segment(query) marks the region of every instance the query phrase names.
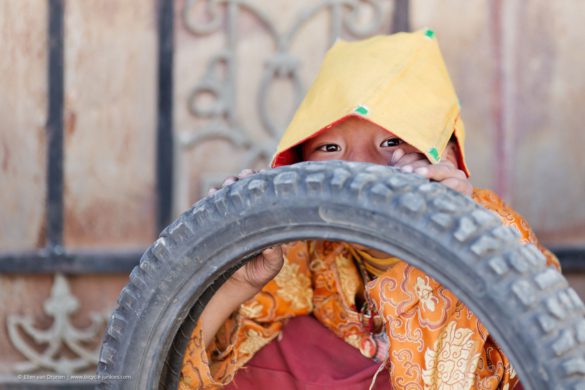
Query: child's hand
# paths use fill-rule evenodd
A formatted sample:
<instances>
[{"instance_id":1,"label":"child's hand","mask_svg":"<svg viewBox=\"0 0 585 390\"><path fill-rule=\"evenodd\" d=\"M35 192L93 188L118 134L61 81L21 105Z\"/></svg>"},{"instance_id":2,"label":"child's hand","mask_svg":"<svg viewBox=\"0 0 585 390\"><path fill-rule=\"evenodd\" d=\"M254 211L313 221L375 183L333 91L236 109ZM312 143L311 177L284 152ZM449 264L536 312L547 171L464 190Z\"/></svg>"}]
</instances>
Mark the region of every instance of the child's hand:
<instances>
[{"instance_id":1,"label":"child's hand","mask_svg":"<svg viewBox=\"0 0 585 390\"><path fill-rule=\"evenodd\" d=\"M424 155L420 153L406 153L401 149L397 149L394 153L391 160L391 165L401 168L402 172L414 173L427 178L431 180L439 182L467 196L471 196L473 191L473 187L466 174L458 168L456 159L452 158L452 153L447 152L438 164L432 165Z\"/></svg>"},{"instance_id":2,"label":"child's hand","mask_svg":"<svg viewBox=\"0 0 585 390\"><path fill-rule=\"evenodd\" d=\"M210 188L208 192L208 196L211 195L216 192L220 189L224 187L232 184L237 181L245 178L255 174L259 172L251 169L244 169L237 175L226 178L220 187L214 187Z\"/></svg>"},{"instance_id":3,"label":"child's hand","mask_svg":"<svg viewBox=\"0 0 585 390\"><path fill-rule=\"evenodd\" d=\"M262 253L246 263L246 264L235 272L229 280L231 284L237 285L241 290L247 296L246 300L250 298L258 292L262 287L276 276L282 267L284 260L281 245L265 249ZM208 195L211 195L220 189L259 172L251 169L244 169L238 175L227 177L219 188L214 187L208 191Z\"/></svg>"},{"instance_id":4,"label":"child's hand","mask_svg":"<svg viewBox=\"0 0 585 390\"><path fill-rule=\"evenodd\" d=\"M238 285L246 291L250 291L250 298L263 288L262 287L274 278L280 271L284 262L283 250L281 245L276 245L263 251L253 259L249 261L242 267L233 274L229 281L234 284Z\"/></svg>"},{"instance_id":5,"label":"child's hand","mask_svg":"<svg viewBox=\"0 0 585 390\"><path fill-rule=\"evenodd\" d=\"M242 304L256 295L265 284L276 276L282 267L284 260L281 246L279 245L264 250L261 254L249 261L242 267L235 272L219 289L212 297L210 301L203 311L200 318L203 336L204 345L208 347L220 327L230 315Z\"/></svg>"}]
</instances>

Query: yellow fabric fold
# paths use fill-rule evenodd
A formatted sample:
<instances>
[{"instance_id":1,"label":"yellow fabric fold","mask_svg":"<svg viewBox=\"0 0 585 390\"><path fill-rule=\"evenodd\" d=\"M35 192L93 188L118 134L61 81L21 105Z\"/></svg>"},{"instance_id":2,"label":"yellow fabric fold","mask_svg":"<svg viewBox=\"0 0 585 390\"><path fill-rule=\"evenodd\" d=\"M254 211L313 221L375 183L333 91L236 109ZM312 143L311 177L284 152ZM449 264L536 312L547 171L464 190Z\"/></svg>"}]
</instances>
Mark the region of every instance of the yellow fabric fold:
<instances>
[{"instance_id":1,"label":"yellow fabric fold","mask_svg":"<svg viewBox=\"0 0 585 390\"><path fill-rule=\"evenodd\" d=\"M347 250L351 253L355 260L365 268L367 272L376 277L380 276L382 274L389 268L401 261L399 258L392 256L381 258L375 257L369 254L367 250L361 249L349 244L345 243L344 245Z\"/></svg>"}]
</instances>

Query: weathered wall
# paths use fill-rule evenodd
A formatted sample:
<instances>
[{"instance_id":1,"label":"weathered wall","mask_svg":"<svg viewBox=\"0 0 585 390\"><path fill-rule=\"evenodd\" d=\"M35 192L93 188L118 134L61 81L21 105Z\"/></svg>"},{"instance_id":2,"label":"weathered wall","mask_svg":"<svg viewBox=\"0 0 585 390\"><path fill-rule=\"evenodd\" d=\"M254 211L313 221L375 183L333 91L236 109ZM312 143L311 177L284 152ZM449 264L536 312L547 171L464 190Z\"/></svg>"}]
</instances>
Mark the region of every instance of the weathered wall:
<instances>
[{"instance_id":1,"label":"weathered wall","mask_svg":"<svg viewBox=\"0 0 585 390\"><path fill-rule=\"evenodd\" d=\"M510 92L511 127L515 129L510 140L517 155L512 157L513 171L511 178L511 200L530 220L537 227L541 238L549 243L585 244L585 161L582 157L585 135L582 126L585 115L581 107L585 101L585 43L582 38L585 3L570 1L550 2L539 0L531 2L530 7L512 6L504 11L510 14L509 26L514 26L515 33L510 39L510 50L515 54L510 67L510 78L515 81Z\"/></svg>"},{"instance_id":2,"label":"weathered wall","mask_svg":"<svg viewBox=\"0 0 585 390\"><path fill-rule=\"evenodd\" d=\"M65 73L64 196L64 244L68 250L106 250L144 248L153 241L155 234L154 189L156 106L156 16L154 3L140 0L64 1ZM40 249L44 246L45 203L47 173L45 127L47 119L47 0L0 0L0 166L0 250L2 254ZM56 321L55 313L48 313L46 307L51 295L58 294L59 318L78 330L85 329L95 321L96 329L89 329L90 338L79 344L96 357L90 360L89 370L94 371L97 351L105 325L128 275L66 275L65 290L52 291L58 284L54 275L0 275L0 376L17 371L18 364L37 361L34 355L25 356L19 345L29 346L37 355L46 350L47 344L33 342L32 336L38 336L54 328ZM64 347L65 339L56 339L61 349L59 356L79 360L79 355ZM78 308L70 312L63 311L69 300L77 301ZM29 317L33 331L24 330L21 319Z\"/></svg>"},{"instance_id":3,"label":"weathered wall","mask_svg":"<svg viewBox=\"0 0 585 390\"><path fill-rule=\"evenodd\" d=\"M64 192L65 216L64 245L69 248L144 247L149 243L154 235L154 189L156 106L156 23L155 8L152 3L138 0L129 1L95 0L91 1L70 1L66 3L65 36L65 83L66 87L65 108L65 175Z\"/></svg>"},{"instance_id":4,"label":"weathered wall","mask_svg":"<svg viewBox=\"0 0 585 390\"><path fill-rule=\"evenodd\" d=\"M576 0L520 2L495 0L410 0L412 29L430 27L436 32L461 100L468 134L467 151L475 185L495 189L527 218L546 244L585 244L585 164L579 153L585 137L581 129L585 90L584 3ZM64 237L66 249L97 250L145 248L155 239L155 141L157 84L156 9L154 0L65 0L65 130ZM331 20L337 20L327 8L305 21L281 55L275 57L277 43L311 7L317 6L319 1L254 0L249 3L269 17L270 23L261 23L257 12L240 11L237 21L220 20L216 30L194 33L192 24L200 26L214 21L202 3L185 11L185 1L175 0L174 115L176 146L175 214L180 212L205 193L208 186L244 167L265 165L278 133L284 127L297 98L287 76L266 85L265 115L274 122L274 129L267 128L260 115L259 94L267 63L288 65L297 72L303 89L311 82L330 39ZM0 254L43 247L46 180L47 60L47 0L0 0L0 149ZM27 360L15 347L14 337L8 337L8 319L29 314L36 330L50 329L55 320L42 309L55 285L56 276L0 275L0 375L14 372L14 364ZM128 278L124 275L84 275L64 279L81 308L65 317L78 329L88 326L94 313L102 317L115 306L115 297ZM357 25L381 33L390 31L393 2L382 0L379 25L370 8L361 5ZM195 116L190 99L204 78L210 83L195 105L201 109L219 102L226 104L219 115ZM211 57L228 48L236 67L217 66L214 78L205 76ZM196 139L206 131L227 130L224 139L205 142ZM570 281L585 298L585 282L581 275L570 275ZM228 85L231 98L214 99L213 88ZM100 330L88 344L90 350L98 344ZM26 333L20 333L26 342L41 350ZM235 29L232 38L224 30L231 25ZM349 10L341 10L342 20L349 17ZM344 38L352 35L342 28ZM226 84L227 75L235 82Z\"/></svg>"},{"instance_id":5,"label":"weathered wall","mask_svg":"<svg viewBox=\"0 0 585 390\"><path fill-rule=\"evenodd\" d=\"M413 0L412 28L432 27L436 32L462 103L468 138L467 146L472 178L476 185L494 189L525 217L535 229L543 242L550 245L585 245L585 206L581 203L585 196L585 160L579 158L585 139L581 126L584 116L579 107L585 100L585 77L582 71L585 67L585 43L581 38L584 28L580 22L585 14L585 4L577 1L501 1ZM464 15L455 20L453 15Z\"/></svg>"},{"instance_id":6,"label":"weathered wall","mask_svg":"<svg viewBox=\"0 0 585 390\"><path fill-rule=\"evenodd\" d=\"M42 244L44 217L44 200L46 188L45 177L45 162L46 156L45 131L47 96L46 67L46 2L41 0L8 1L2 0L0 4L0 56L0 189L0 248L5 251L30 250Z\"/></svg>"}]
</instances>

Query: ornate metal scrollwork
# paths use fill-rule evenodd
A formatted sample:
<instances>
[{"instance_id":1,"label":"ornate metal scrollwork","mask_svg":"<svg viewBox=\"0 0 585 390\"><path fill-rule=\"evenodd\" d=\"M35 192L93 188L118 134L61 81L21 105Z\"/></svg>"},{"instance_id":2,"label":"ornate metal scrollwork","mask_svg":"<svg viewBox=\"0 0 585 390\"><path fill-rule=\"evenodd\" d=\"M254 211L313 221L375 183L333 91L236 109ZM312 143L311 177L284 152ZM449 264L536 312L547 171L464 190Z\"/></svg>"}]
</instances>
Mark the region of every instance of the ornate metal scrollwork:
<instances>
[{"instance_id":1,"label":"ornate metal scrollwork","mask_svg":"<svg viewBox=\"0 0 585 390\"><path fill-rule=\"evenodd\" d=\"M176 141L176 156L207 141L219 139L244 152L240 167L251 167L252 162L268 160L274 151L276 142L283 130L277 123L287 123L306 90L299 75L300 60L289 51L301 28L321 12L328 12L330 21L329 31L323 31L330 46L344 31L357 39L389 30L389 26L384 26L384 0L323 0L312 2L293 17L290 28L280 33L267 14L250 0L187 0L181 14L184 26L191 33L200 37L223 31L226 37L225 47L210 59L204 75L194 87L188 102L189 110L193 116L208 120L205 125L193 132L179 132ZM238 64L236 54L239 38L237 29L239 16L244 12L253 16L264 28L274 43L274 52L268 55L260 80L256 103L257 111L264 134L263 140L249 132L245 124L237 119L236 84L236 71ZM277 121L267 107L269 92L277 80L291 83L293 94L292 104L287 117ZM205 8L207 15L206 20L196 20L194 8L200 9ZM361 13L369 7L369 19L364 23ZM214 180L205 174L200 177L206 182L202 188ZM203 96L211 97L213 102L203 106ZM178 161L178 182L182 182L180 161ZM180 199L185 188L176 188L175 192ZM180 208L184 206L181 201L175 201L175 205Z\"/></svg>"},{"instance_id":2,"label":"ornate metal scrollwork","mask_svg":"<svg viewBox=\"0 0 585 390\"><path fill-rule=\"evenodd\" d=\"M44 312L53 319L52 327L45 329L37 329L34 324L36 320L30 316L10 315L7 320L9 339L17 350L28 360L14 365L14 372L23 373L48 370L59 374L70 374L95 367L98 361L99 345L91 350L86 345L99 340L106 322L107 315L99 313L91 313L91 325L84 329L78 329L70 321L71 315L79 309L79 301L72 295L66 278L60 274L56 274L53 286L49 297L43 305ZM38 352L36 347L28 343L30 338L39 346L46 346L42 352ZM66 348L76 357L68 357L63 353Z\"/></svg>"}]
</instances>

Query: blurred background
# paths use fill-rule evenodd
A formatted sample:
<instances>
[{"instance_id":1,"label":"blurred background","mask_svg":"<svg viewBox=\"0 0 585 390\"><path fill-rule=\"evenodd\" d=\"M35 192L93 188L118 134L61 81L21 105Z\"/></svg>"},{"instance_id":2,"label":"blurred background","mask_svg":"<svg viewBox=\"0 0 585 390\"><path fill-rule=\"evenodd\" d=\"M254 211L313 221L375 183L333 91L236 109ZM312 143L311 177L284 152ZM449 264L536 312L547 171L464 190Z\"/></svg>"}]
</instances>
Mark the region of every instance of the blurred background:
<instances>
[{"instance_id":1,"label":"blurred background","mask_svg":"<svg viewBox=\"0 0 585 390\"><path fill-rule=\"evenodd\" d=\"M556 252L572 285L585 298L585 162L583 158L585 111L585 2L577 0L295 0L0 0L0 388L28 388L47 381L33 375L49 374L54 388L79 388L93 384L73 383L60 375L93 372L105 324L132 267L165 226L222 179L247 167L266 167L278 138L313 77L326 50L337 37L352 40L383 33L432 28L436 33L460 99L467 130L467 152L474 185L493 189L526 218L544 244Z\"/></svg>"}]
</instances>

